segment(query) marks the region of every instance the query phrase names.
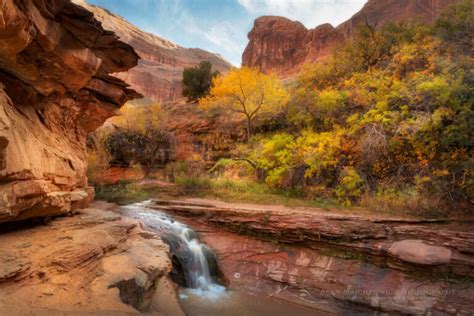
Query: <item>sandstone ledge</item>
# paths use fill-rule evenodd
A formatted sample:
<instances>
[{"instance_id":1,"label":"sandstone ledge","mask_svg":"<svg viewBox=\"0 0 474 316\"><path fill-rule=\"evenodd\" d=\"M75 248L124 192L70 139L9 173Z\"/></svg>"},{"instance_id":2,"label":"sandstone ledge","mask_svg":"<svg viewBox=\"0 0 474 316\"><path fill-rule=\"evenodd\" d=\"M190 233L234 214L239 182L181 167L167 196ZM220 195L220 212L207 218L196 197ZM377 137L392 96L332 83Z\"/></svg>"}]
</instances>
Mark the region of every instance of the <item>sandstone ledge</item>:
<instances>
[{"instance_id":1,"label":"sandstone ledge","mask_svg":"<svg viewBox=\"0 0 474 316\"><path fill-rule=\"evenodd\" d=\"M180 202L176 201L163 201L157 200L155 208L184 217L192 218L196 222L205 223L235 233L278 243L305 246L314 249L329 249L352 253L354 257L363 257L382 266L408 271L417 269L429 273L452 273L459 276L474 277L474 233L472 233L472 225L456 225L408 219L338 214L331 214L321 209L287 208L279 206L237 207L231 204L208 201L204 203L199 201Z\"/></svg>"}]
</instances>

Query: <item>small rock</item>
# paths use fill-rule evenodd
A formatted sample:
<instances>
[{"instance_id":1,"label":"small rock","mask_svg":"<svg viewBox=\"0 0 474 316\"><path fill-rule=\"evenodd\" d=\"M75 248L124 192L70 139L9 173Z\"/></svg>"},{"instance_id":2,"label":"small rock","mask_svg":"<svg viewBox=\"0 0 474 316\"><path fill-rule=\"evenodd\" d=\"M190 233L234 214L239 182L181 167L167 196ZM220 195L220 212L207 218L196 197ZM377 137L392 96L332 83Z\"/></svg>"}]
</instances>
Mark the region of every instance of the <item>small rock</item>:
<instances>
[{"instance_id":1,"label":"small rock","mask_svg":"<svg viewBox=\"0 0 474 316\"><path fill-rule=\"evenodd\" d=\"M408 262L419 264L428 265L432 265L445 264L451 261L452 254L451 250L445 247L435 246L430 245L426 244L421 240L404 240L402 241L394 242L390 248L388 252L393 256L401 260Z\"/></svg>"}]
</instances>

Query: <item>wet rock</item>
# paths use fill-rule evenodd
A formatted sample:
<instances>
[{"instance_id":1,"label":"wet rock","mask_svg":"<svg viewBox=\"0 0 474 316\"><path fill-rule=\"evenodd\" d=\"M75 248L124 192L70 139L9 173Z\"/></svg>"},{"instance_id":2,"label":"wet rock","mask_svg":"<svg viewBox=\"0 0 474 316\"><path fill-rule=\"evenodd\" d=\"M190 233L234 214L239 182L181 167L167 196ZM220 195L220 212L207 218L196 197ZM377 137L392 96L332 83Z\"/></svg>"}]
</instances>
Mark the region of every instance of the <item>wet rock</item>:
<instances>
[{"instance_id":1,"label":"wet rock","mask_svg":"<svg viewBox=\"0 0 474 316\"><path fill-rule=\"evenodd\" d=\"M244 290L267 295L297 304L313 307L319 311L334 314L372 314L374 310L397 314L440 315L450 311L470 310L474 309L474 299L470 295L474 290L474 284L470 280L451 282L434 275L423 275L415 268L405 271L379 266L371 262L370 257L359 257L349 250L344 252L329 248L318 250L299 245L277 244L231 233L202 222L196 223L196 219L189 219L188 225L194 225L205 243L214 250L219 259L219 267L228 278L230 289ZM179 217L180 221L186 222L185 218Z\"/></svg>"},{"instance_id":2,"label":"wet rock","mask_svg":"<svg viewBox=\"0 0 474 316\"><path fill-rule=\"evenodd\" d=\"M426 223L417 220L386 217L338 214L316 209L222 203L218 201L192 199L188 201L157 201L156 208L174 215L176 219L192 227L199 233L201 240L214 250L219 260L219 267L228 280L229 287L233 289L244 289L304 305L308 305L331 314L369 313L375 309L390 313L433 315L474 309L474 284L472 280L474 263L473 254L459 250L469 248L474 239L471 225L456 225L452 223Z\"/></svg>"},{"instance_id":3,"label":"wet rock","mask_svg":"<svg viewBox=\"0 0 474 316\"><path fill-rule=\"evenodd\" d=\"M163 277L158 280L156 285L156 289L153 295L151 303L150 309L160 311L164 315L183 316L185 315L180 306L177 294L177 285L169 280L167 277Z\"/></svg>"},{"instance_id":4,"label":"wet rock","mask_svg":"<svg viewBox=\"0 0 474 316\"><path fill-rule=\"evenodd\" d=\"M315 249L329 248L356 258L369 256L378 264L384 266L388 265L401 270L417 269L413 265L424 264L432 273L439 265L448 272L463 276L470 276L474 274L474 254L469 252L474 236L469 227L456 227L447 223L425 223L421 220L406 220L398 218L337 214L331 214L320 209L288 208L277 206L237 206L220 202L210 205L208 200L200 204L191 202L190 204L157 201L156 208L181 216L193 218L197 222L206 223L238 234L256 237L265 240L285 244L299 244Z\"/></svg>"}]
</instances>

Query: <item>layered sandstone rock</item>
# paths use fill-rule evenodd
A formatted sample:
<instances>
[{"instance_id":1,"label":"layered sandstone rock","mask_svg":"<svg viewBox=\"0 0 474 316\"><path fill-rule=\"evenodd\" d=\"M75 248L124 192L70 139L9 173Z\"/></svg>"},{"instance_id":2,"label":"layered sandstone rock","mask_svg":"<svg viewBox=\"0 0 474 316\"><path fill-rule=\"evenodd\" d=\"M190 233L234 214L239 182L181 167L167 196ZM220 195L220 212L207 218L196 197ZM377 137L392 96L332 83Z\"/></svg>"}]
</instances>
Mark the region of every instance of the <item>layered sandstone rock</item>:
<instances>
[{"instance_id":1,"label":"layered sandstone rock","mask_svg":"<svg viewBox=\"0 0 474 316\"><path fill-rule=\"evenodd\" d=\"M292 21L282 17L266 16L256 19L253 27L248 36L249 42L242 56L242 65L256 67L265 72L274 72L283 78L294 76L304 64L316 62L327 56L335 46L351 36L359 24L367 22L372 25L382 26L386 23L415 20L419 22L430 23L434 22L439 12L446 6L460 0L369 0L363 8L347 21L335 28L329 24L324 24L308 31L300 22Z\"/></svg>"},{"instance_id":2,"label":"layered sandstone rock","mask_svg":"<svg viewBox=\"0 0 474 316\"><path fill-rule=\"evenodd\" d=\"M138 58L132 47L120 41L113 32L105 30L89 11L66 0L54 1L38 0L34 1L4 0L0 9L0 117L0 222L24 219L30 217L56 215L68 212L71 208L83 206L94 196L87 184L86 171L86 135L97 128L109 117L115 114L122 104L129 100L140 96L125 83L109 74L128 70L137 64Z\"/></svg>"},{"instance_id":3,"label":"layered sandstone rock","mask_svg":"<svg viewBox=\"0 0 474 316\"><path fill-rule=\"evenodd\" d=\"M199 201L195 202L157 201L155 208L183 216L192 217L194 221L204 222L233 232L288 244L304 245L314 249L348 249L352 252L370 256L374 262L407 271L418 265L423 265L425 271L437 271L441 266L443 271L462 276L472 276L474 272L474 235L471 231L472 225L454 227L450 225L439 223L430 224L423 221L385 217L335 214L327 214L321 209L286 208L279 206L251 206L230 204L214 201L203 203Z\"/></svg>"},{"instance_id":4,"label":"layered sandstone rock","mask_svg":"<svg viewBox=\"0 0 474 316\"><path fill-rule=\"evenodd\" d=\"M210 61L215 69L223 73L232 66L220 56L197 48L185 48L147 32L142 31L121 17L99 7L86 4L84 0L73 0L77 3L83 6L92 12L96 18L102 22L104 28L114 31L120 38L123 41L133 46L141 58L137 66L125 73L119 74L118 77L131 84L133 88L154 101L159 102L165 102L177 100L182 98L181 91L181 87L182 73L184 68L194 66L198 64L202 61Z\"/></svg>"},{"instance_id":5,"label":"layered sandstone rock","mask_svg":"<svg viewBox=\"0 0 474 316\"><path fill-rule=\"evenodd\" d=\"M243 289L314 308L316 314L367 314L374 309L396 314L446 314L469 315L474 307L474 285L472 278L474 271L474 237L471 224L461 225L376 216L333 214L321 209L288 208L280 206L239 205L199 199L190 199L185 201L157 201L156 209L173 214L176 219L194 228L199 234L201 240L214 250L219 259L219 266L229 283L230 288Z\"/></svg>"},{"instance_id":6,"label":"layered sandstone rock","mask_svg":"<svg viewBox=\"0 0 474 316\"><path fill-rule=\"evenodd\" d=\"M184 315L179 306L176 286L166 278L171 269L171 261L168 256L168 246L162 242L156 234L142 230L138 221L127 218L123 218L107 209L113 205L97 205L93 208L83 209L77 216L57 218L46 225L39 225L25 229L9 229L4 224L0 238L0 315L138 315L145 312L155 315Z\"/></svg>"},{"instance_id":7,"label":"layered sandstone rock","mask_svg":"<svg viewBox=\"0 0 474 316\"><path fill-rule=\"evenodd\" d=\"M163 124L163 128L172 135L173 144L173 152L172 159L205 162L210 167L219 159L227 156L233 145L245 138L245 131L241 127L242 125L240 119L232 116L226 117L212 118L208 115L194 103L186 103L182 101L163 105L162 108L168 118L173 118L166 120Z\"/></svg>"}]
</instances>

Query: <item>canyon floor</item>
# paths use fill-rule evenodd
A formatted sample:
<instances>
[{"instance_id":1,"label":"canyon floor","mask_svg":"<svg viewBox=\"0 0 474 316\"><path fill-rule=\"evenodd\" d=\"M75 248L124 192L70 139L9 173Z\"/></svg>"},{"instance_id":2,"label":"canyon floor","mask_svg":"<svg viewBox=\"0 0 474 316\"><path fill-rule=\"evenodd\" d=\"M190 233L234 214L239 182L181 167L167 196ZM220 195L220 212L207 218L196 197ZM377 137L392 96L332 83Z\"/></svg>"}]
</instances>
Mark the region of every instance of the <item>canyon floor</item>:
<instances>
[{"instance_id":1,"label":"canyon floor","mask_svg":"<svg viewBox=\"0 0 474 316\"><path fill-rule=\"evenodd\" d=\"M471 223L440 222L328 212L322 209L236 204L200 199L184 199L175 201L156 200L144 203L150 211L164 212L193 228L204 242L216 253L227 289L237 294L225 305L203 303L192 299L179 303L178 288L168 277L173 268L167 245L162 242L159 234L145 229L141 221L126 216L121 207L106 202L95 202L91 207L65 217L57 217L45 222L9 223L2 226L0 240L2 247L0 259L0 311L2 315L62 315L66 314L127 315L143 312L160 315L225 313L227 307L259 301L255 308L276 308L283 316L296 311L319 314L371 313L379 311L413 314L447 314L470 315L474 310L474 235ZM243 306L231 311L247 313Z\"/></svg>"}]
</instances>

